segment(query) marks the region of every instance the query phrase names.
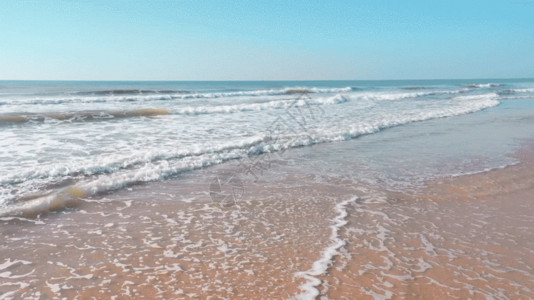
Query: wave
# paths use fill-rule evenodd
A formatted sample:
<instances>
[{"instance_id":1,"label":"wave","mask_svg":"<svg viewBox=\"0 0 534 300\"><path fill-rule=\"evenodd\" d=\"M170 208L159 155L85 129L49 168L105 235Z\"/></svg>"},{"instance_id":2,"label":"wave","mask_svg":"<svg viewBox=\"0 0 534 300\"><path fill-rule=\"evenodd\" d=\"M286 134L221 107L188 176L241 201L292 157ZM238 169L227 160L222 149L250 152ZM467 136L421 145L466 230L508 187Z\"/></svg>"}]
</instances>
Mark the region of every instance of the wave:
<instances>
[{"instance_id":1,"label":"wave","mask_svg":"<svg viewBox=\"0 0 534 300\"><path fill-rule=\"evenodd\" d=\"M534 99L534 95L517 95L513 96L502 96L498 99L501 100L512 100L529 99Z\"/></svg>"},{"instance_id":2,"label":"wave","mask_svg":"<svg viewBox=\"0 0 534 300\"><path fill-rule=\"evenodd\" d=\"M112 89L110 90L83 91L74 93L76 95L91 95L102 96L125 95L133 95L154 94L188 94L192 91L184 90L153 90L131 89Z\"/></svg>"},{"instance_id":3,"label":"wave","mask_svg":"<svg viewBox=\"0 0 534 300\"><path fill-rule=\"evenodd\" d=\"M401 89L408 90L424 90L433 89L433 87L421 86L410 86L406 87L402 87Z\"/></svg>"},{"instance_id":4,"label":"wave","mask_svg":"<svg viewBox=\"0 0 534 300\"><path fill-rule=\"evenodd\" d=\"M260 111L269 109L273 109L295 107L302 107L312 105L328 105L345 103L349 101L348 97L339 94L332 97L312 99L290 99L278 100L261 103L256 103L232 105L208 106L188 107L174 110L174 113L179 114L191 115L219 113L230 113L250 111Z\"/></svg>"},{"instance_id":5,"label":"wave","mask_svg":"<svg viewBox=\"0 0 534 300\"><path fill-rule=\"evenodd\" d=\"M58 96L47 98L35 98L11 100L0 101L0 105L20 104L35 105L48 105L78 103L92 103L123 102L162 101L193 99L210 99L248 96L249 97L268 96L295 95L329 93L342 93L354 91L353 87L335 88L319 88L315 87L309 88L304 88L296 87L294 88L244 91L228 92L206 93L195 93L187 91L175 91L169 90L164 93L150 94L146 94L134 92L140 90L123 90L101 91L102 95L97 96L90 94L85 97L80 97ZM123 91L123 94L118 94L117 91Z\"/></svg>"},{"instance_id":6,"label":"wave","mask_svg":"<svg viewBox=\"0 0 534 300\"><path fill-rule=\"evenodd\" d=\"M514 89L513 91L517 93L534 93L534 88L526 88L522 89Z\"/></svg>"},{"instance_id":7,"label":"wave","mask_svg":"<svg viewBox=\"0 0 534 300\"><path fill-rule=\"evenodd\" d=\"M376 133L384 129L421 121L467 114L475 112L499 105L496 94L482 95L463 97L455 97L452 101L463 104L458 107L444 107L439 110L417 113L419 114L412 113L402 117L395 117L393 114L388 116L384 115L382 119L369 123L357 124L341 130L336 130L317 135L307 134L307 139L296 140L290 143L289 147L295 147L306 146L319 143L343 141L353 139L363 135Z\"/></svg>"},{"instance_id":8,"label":"wave","mask_svg":"<svg viewBox=\"0 0 534 300\"><path fill-rule=\"evenodd\" d=\"M177 151L157 150L149 153L145 151L133 156L129 155L91 162L87 164L74 163L70 165L46 167L5 177L0 177L0 185L15 187L19 184L35 179L52 182L51 178L78 178L80 182L73 187L81 197L87 197L100 193L119 189L139 183L162 180L183 172L202 168L222 163L229 160L240 159L250 156L268 153L277 153L287 149L323 143L343 141L378 132L385 129L421 121L467 114L499 105L496 94L456 97L451 99L447 105L430 111L410 111L400 115L394 112L384 113L380 119L350 124L339 124L332 128L321 128L295 134L291 132L272 134L267 133L244 139L217 144L211 144L199 145L192 148ZM0 215L22 214L26 211L47 210L51 207L55 208L65 202L65 197L54 194L20 204L15 203L6 208L0 210Z\"/></svg>"},{"instance_id":9,"label":"wave","mask_svg":"<svg viewBox=\"0 0 534 300\"><path fill-rule=\"evenodd\" d=\"M428 96L449 95L457 94L465 92L464 90L444 90L440 91L418 92L377 92L361 93L354 96L366 100L400 100L404 99L424 97Z\"/></svg>"},{"instance_id":10,"label":"wave","mask_svg":"<svg viewBox=\"0 0 534 300\"><path fill-rule=\"evenodd\" d=\"M78 184L48 195L31 199L22 203L17 203L4 207L0 207L0 217L21 215L29 217L33 217L41 213L61 209L73 202L82 198L89 197L102 192L107 192L120 189L135 184L146 182L161 180L180 173L219 164L228 160L242 158L247 149L229 147L235 151L207 153L196 156L196 155L187 156L178 161L170 162L167 160L163 160L145 164L134 170L112 173L106 177L100 176L97 180L82 182Z\"/></svg>"},{"instance_id":11,"label":"wave","mask_svg":"<svg viewBox=\"0 0 534 300\"><path fill-rule=\"evenodd\" d=\"M495 99L498 99L498 94L496 93L490 93L486 94L482 94L466 95L457 96L453 98L453 100L458 101L471 101L484 100L484 99L492 101L498 101Z\"/></svg>"},{"instance_id":12,"label":"wave","mask_svg":"<svg viewBox=\"0 0 534 300\"><path fill-rule=\"evenodd\" d=\"M338 93L349 92L355 90L351 87L334 88L302 87L290 87L292 88L273 89L265 90L243 91L232 92L210 93L203 93L187 95L182 96L185 98L218 98L225 97L248 96L259 96L282 95L307 94L326 93Z\"/></svg>"},{"instance_id":13,"label":"wave","mask_svg":"<svg viewBox=\"0 0 534 300\"><path fill-rule=\"evenodd\" d=\"M109 103L136 102L166 101L181 100L212 99L236 97L282 96L285 95L299 97L303 97L308 94L329 94L350 93L350 95L358 95L365 99L388 100L393 100L426 96L451 94L455 94L467 91L465 90L449 90L422 92L411 92L407 93L397 92L361 92L351 93L359 90L353 87L347 87L343 88L291 88L264 90L211 93L167 94L145 95L131 95L125 96L109 95L97 97L92 96L84 97L66 97L8 100L0 101L0 105L48 105L71 104Z\"/></svg>"},{"instance_id":14,"label":"wave","mask_svg":"<svg viewBox=\"0 0 534 300\"><path fill-rule=\"evenodd\" d=\"M142 117L143 116L148 117L173 114L176 115L191 115L214 114L259 111L274 109L280 109L292 107L302 107L316 105L327 105L340 104L348 102L352 99L368 101L389 101L406 99L438 95L457 94L462 92L462 90L447 90L443 91L419 92L374 92L351 94L351 96L339 94L329 97L321 97L317 98L305 97L282 99L256 103L249 103L229 105L188 106L180 108L148 108L129 110L93 111L69 112L37 113L22 113L16 114L0 115L0 125L5 125L32 122L44 122L48 120L75 122L106 120L117 118ZM291 94L299 91L290 90Z\"/></svg>"},{"instance_id":15,"label":"wave","mask_svg":"<svg viewBox=\"0 0 534 300\"><path fill-rule=\"evenodd\" d=\"M73 186L64 189L56 193L29 200L19 205L15 206L0 208L0 217L11 216L35 217L42 213L59 210L63 209L73 202L82 198L87 197L87 192L78 187Z\"/></svg>"},{"instance_id":16,"label":"wave","mask_svg":"<svg viewBox=\"0 0 534 300\"><path fill-rule=\"evenodd\" d=\"M11 184L34 178L53 177L61 175L75 176L81 173L87 176L104 173L112 173L117 170L131 167L140 164L162 160L181 158L189 156L197 156L208 153L214 153L228 150L249 148L266 143L272 140L279 140L279 138L271 137L264 135L259 135L236 142L228 142L213 146L204 145L189 149L171 152L164 152L144 153L138 157L130 157L109 163L102 164L102 161L90 166L83 166L76 165L64 167L34 171L16 175L11 178L19 178L19 180L8 180L0 178L0 184ZM495 99L497 94L491 94L487 95L458 96L454 100L458 102L465 102L464 107L458 107L454 109L445 107L439 110L423 113L416 115L412 114L404 118L383 118L372 124L359 124L355 127L348 130L311 135L308 133L305 134L306 139L300 139L300 141L295 141L282 147L271 145L272 147L263 147L261 151L255 150L251 152L256 153L261 153L268 152L272 150L283 150L292 146L299 146L332 141L347 140L358 136L364 134L374 133L382 129L419 121L431 119L470 113L498 105L500 103Z\"/></svg>"},{"instance_id":17,"label":"wave","mask_svg":"<svg viewBox=\"0 0 534 300\"><path fill-rule=\"evenodd\" d=\"M486 88L499 87L506 86L506 84L496 83L488 83L484 84L470 84L463 87L475 89L482 88Z\"/></svg>"},{"instance_id":18,"label":"wave","mask_svg":"<svg viewBox=\"0 0 534 300\"><path fill-rule=\"evenodd\" d=\"M498 91L496 92L500 95L510 95L520 93L534 93L534 88L523 88L521 89L507 89Z\"/></svg>"},{"instance_id":19,"label":"wave","mask_svg":"<svg viewBox=\"0 0 534 300\"><path fill-rule=\"evenodd\" d=\"M31 113L15 115L0 115L0 125L4 124L5 125L17 123L38 122L43 122L49 119L61 121L77 122L107 119L114 118L120 118L141 117L143 116L148 117L171 114L168 109L154 109L148 108L146 109L127 110L107 111L97 111L75 112L47 113L43 113L39 114Z\"/></svg>"},{"instance_id":20,"label":"wave","mask_svg":"<svg viewBox=\"0 0 534 300\"><path fill-rule=\"evenodd\" d=\"M73 97L59 96L47 98L34 98L10 100L5 100L0 102L0 105L48 105L71 104L85 104L94 103L123 102L136 102L149 101L168 100L172 100L176 98L172 95L141 95L137 96L122 96L80 97Z\"/></svg>"},{"instance_id":21,"label":"wave","mask_svg":"<svg viewBox=\"0 0 534 300\"><path fill-rule=\"evenodd\" d=\"M213 145L205 144L186 149L173 151L163 151L145 152L132 156L113 156L110 158L95 160L88 164L83 165L78 163L67 164L62 166L51 166L43 167L27 172L20 173L15 175L0 177L0 185L12 185L35 179L44 179L48 178L90 176L104 174L111 174L121 170L131 169L144 164L167 160L180 159L184 158L228 151L236 149L245 149L259 144L263 142L267 142L270 139L264 135L260 135L233 142L228 142L217 145Z\"/></svg>"},{"instance_id":22,"label":"wave","mask_svg":"<svg viewBox=\"0 0 534 300\"><path fill-rule=\"evenodd\" d=\"M74 122L79 122L101 120L106 120L115 118L148 117L173 114L178 115L193 115L223 113L231 113L253 111L258 111L294 107L303 107L313 105L328 105L345 103L349 101L348 97L339 94L334 96L325 98L307 98L287 99L277 100L259 103L254 103L230 105L198 106L190 106L172 109L164 108L159 109L151 108L128 110L99 111L66 112L50 113L25 113L14 115L0 115L0 125L5 125L32 122L43 122L47 120L52 120Z\"/></svg>"}]
</instances>

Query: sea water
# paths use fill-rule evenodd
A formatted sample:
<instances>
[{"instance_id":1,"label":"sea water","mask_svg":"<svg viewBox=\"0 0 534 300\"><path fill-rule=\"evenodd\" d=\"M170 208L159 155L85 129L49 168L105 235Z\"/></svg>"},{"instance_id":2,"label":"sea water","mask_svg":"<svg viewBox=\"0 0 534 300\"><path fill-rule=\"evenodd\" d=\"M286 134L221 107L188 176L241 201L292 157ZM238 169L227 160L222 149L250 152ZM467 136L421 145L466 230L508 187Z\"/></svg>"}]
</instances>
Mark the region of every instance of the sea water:
<instances>
[{"instance_id":1,"label":"sea water","mask_svg":"<svg viewBox=\"0 0 534 300\"><path fill-rule=\"evenodd\" d=\"M508 194L532 185L530 165L518 164L517 149L533 140L534 80L486 80L273 82L0 82L0 236L0 298L110 298L114 296L133 298L294 298L313 299L318 295L335 298L446 297L518 298L534 296L532 276L532 207L529 196L517 195L495 202L478 196ZM483 172L516 164L499 172ZM449 179L451 184L436 184Z\"/></svg>"},{"instance_id":2,"label":"sea water","mask_svg":"<svg viewBox=\"0 0 534 300\"><path fill-rule=\"evenodd\" d=\"M142 183L169 179L182 173L268 153L291 153L292 149L306 147L311 161L324 161L328 154L313 154L322 151L318 144L331 144L358 150L356 154L350 151L333 162L343 174L342 164L346 159L368 165L372 172L358 174L372 181L385 176L382 182L395 184L410 181L417 175L423 179L440 172L449 174L475 172L514 163L502 157L508 149L494 149L488 146L487 140L503 139L501 145L510 145L505 141L529 134L524 126L500 136L499 131L511 126L507 123L498 125L501 114L514 105L528 105L534 95L534 82L530 80L437 80L433 81L345 81L219 82L52 82L0 81L0 214L16 213L21 205L47 207L60 190L70 188L85 196L118 190ZM442 135L413 140L413 135L423 137L429 126L437 127ZM409 161L412 175L399 172L399 166ZM447 138L447 130L456 131L455 142ZM465 154L479 153L480 164ZM391 141L389 132L400 132ZM441 152L439 160L430 153ZM369 141L366 136L377 136Z\"/></svg>"}]
</instances>

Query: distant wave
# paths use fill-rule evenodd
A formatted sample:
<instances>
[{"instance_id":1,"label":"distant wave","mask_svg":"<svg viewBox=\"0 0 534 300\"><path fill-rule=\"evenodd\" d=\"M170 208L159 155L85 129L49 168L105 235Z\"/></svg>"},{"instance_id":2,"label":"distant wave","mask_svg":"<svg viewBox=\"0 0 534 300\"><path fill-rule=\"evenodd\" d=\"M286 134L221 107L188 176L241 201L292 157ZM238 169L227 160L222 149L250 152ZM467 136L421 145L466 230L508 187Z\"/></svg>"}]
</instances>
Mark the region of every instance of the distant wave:
<instances>
[{"instance_id":1,"label":"distant wave","mask_svg":"<svg viewBox=\"0 0 534 300\"><path fill-rule=\"evenodd\" d=\"M422 90L433 89L433 87L421 86L409 86L405 87L402 87L402 89L407 90Z\"/></svg>"},{"instance_id":2,"label":"distant wave","mask_svg":"<svg viewBox=\"0 0 534 300\"><path fill-rule=\"evenodd\" d=\"M534 88L526 88L522 89L514 89L513 91L517 93L534 93Z\"/></svg>"},{"instance_id":3,"label":"distant wave","mask_svg":"<svg viewBox=\"0 0 534 300\"><path fill-rule=\"evenodd\" d=\"M154 94L141 92L144 90L115 90L105 91L83 92L81 93L88 93L83 98L81 94L77 97L65 95L43 98L34 98L0 101L0 105L18 104L34 104L47 105L77 103L95 103L118 102L131 102L154 101L162 100L165 101L180 99L209 99L233 97L250 97L267 96L290 95L327 93L342 93L354 91L355 89L351 87L337 88L319 88L315 87L309 88L304 88L297 87L290 88L263 90L207 93L195 93L188 91L176 91L170 90L162 92L160 91ZM99 95L94 93L100 93Z\"/></svg>"},{"instance_id":4,"label":"distant wave","mask_svg":"<svg viewBox=\"0 0 534 300\"><path fill-rule=\"evenodd\" d=\"M337 94L333 96L325 97L317 97L313 98L300 96L295 98L279 99L264 102L246 103L230 105L191 105L183 107L167 108L148 108L129 110L115 110L93 111L69 112L33 113L21 113L0 115L0 125L6 125L19 123L38 122L43 122L47 120L51 120L73 122L80 122L106 120L115 118L148 117L171 114L178 115L194 115L211 114L232 113L252 111L260 111L272 109L281 109L293 106L297 107L340 104L350 101L352 99L368 101L391 101L430 96L447 95L452 95L461 93L465 90L431 90L433 91L415 92L362 92L346 94ZM305 91L298 89L286 89L285 93L299 94ZM108 98L101 98L95 99L92 98L83 100L90 101L107 102ZM63 103L71 100L65 99L55 99L53 103ZM151 96L143 99L170 99L168 96L155 98ZM329 92L336 90L346 91L348 88L341 89L328 89Z\"/></svg>"},{"instance_id":5,"label":"distant wave","mask_svg":"<svg viewBox=\"0 0 534 300\"><path fill-rule=\"evenodd\" d=\"M519 93L534 93L534 88L525 88L521 89L510 89L500 90L496 92L500 95L509 95Z\"/></svg>"},{"instance_id":6,"label":"distant wave","mask_svg":"<svg viewBox=\"0 0 534 300\"><path fill-rule=\"evenodd\" d=\"M73 93L76 95L92 95L103 96L124 95L132 95L155 94L188 94L192 91L182 90L151 90L129 89L113 89L111 90L104 90L88 91L84 91Z\"/></svg>"},{"instance_id":7,"label":"distant wave","mask_svg":"<svg viewBox=\"0 0 534 300\"><path fill-rule=\"evenodd\" d=\"M502 96L498 99L501 100L511 100L528 99L534 99L534 95L517 95L513 96Z\"/></svg>"},{"instance_id":8,"label":"distant wave","mask_svg":"<svg viewBox=\"0 0 534 300\"><path fill-rule=\"evenodd\" d=\"M108 96L104 96L94 97L96 96L80 97L58 96L43 98L31 98L11 100L6 100L0 101L0 105L48 105L71 104L105 103L118 102L138 102L151 101L172 100L177 98L171 95L141 95L135 96L131 95L127 96L116 96L110 95Z\"/></svg>"},{"instance_id":9,"label":"distant wave","mask_svg":"<svg viewBox=\"0 0 534 300\"><path fill-rule=\"evenodd\" d=\"M12 100L6 100L0 101L0 105L47 105L70 104L75 104L126 102L140 102L163 101L184 100L189 99L193 100L198 99L212 99L232 97L248 97L271 96L281 96L285 95L297 97L307 94L331 94L348 93L357 91L359 89L352 87L347 87L343 88L290 88L280 89L230 92L212 93L166 94L128 95L105 95L97 97L93 96L81 97L67 97L35 98ZM449 94L461 93L464 90L445 90L443 91L415 92L409 93L383 92L364 92L360 91L353 93L368 99L386 100L391 99L391 100L432 95Z\"/></svg>"},{"instance_id":10,"label":"distant wave","mask_svg":"<svg viewBox=\"0 0 534 300\"><path fill-rule=\"evenodd\" d=\"M499 87L506 86L506 84L494 83L488 83L484 84L470 84L463 87L476 89L479 88L484 88Z\"/></svg>"},{"instance_id":11,"label":"distant wave","mask_svg":"<svg viewBox=\"0 0 534 300\"><path fill-rule=\"evenodd\" d=\"M360 93L354 96L361 99L370 100L399 100L413 98L423 97L428 96L447 95L458 94L463 92L463 90L443 90L441 91L417 92L366 92Z\"/></svg>"},{"instance_id":12,"label":"distant wave","mask_svg":"<svg viewBox=\"0 0 534 300\"><path fill-rule=\"evenodd\" d=\"M0 124L26 123L27 122L43 122L49 119L74 122L106 119L115 118L125 118L146 116L146 117L162 115L166 115L170 113L167 109L152 109L147 109L126 110L106 111L98 111L76 112L46 113L35 114L27 113L29 114L7 115L0 115Z\"/></svg>"}]
</instances>

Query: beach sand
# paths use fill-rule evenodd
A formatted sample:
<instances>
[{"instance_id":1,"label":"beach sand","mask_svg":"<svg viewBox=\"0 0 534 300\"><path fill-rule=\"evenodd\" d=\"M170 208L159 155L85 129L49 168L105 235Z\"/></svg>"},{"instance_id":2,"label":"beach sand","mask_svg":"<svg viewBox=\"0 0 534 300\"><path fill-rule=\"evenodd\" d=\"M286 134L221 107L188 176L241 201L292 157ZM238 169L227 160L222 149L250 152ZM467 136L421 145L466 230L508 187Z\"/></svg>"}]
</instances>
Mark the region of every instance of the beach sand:
<instances>
[{"instance_id":1,"label":"beach sand","mask_svg":"<svg viewBox=\"0 0 534 300\"><path fill-rule=\"evenodd\" d=\"M343 237L347 242L342 255L338 256L328 275L321 278L323 282L322 293L332 298L359 299L373 298L446 299L458 298L465 299L530 299L534 297L534 196L534 156L531 148L517 153L520 164L483 173L449 178L429 182L427 188L414 195L391 193L387 196L387 203L362 203L353 207L349 212L349 223L343 233Z\"/></svg>"},{"instance_id":2,"label":"beach sand","mask_svg":"<svg viewBox=\"0 0 534 300\"><path fill-rule=\"evenodd\" d=\"M534 297L534 169L534 147L529 146L517 153L520 164L483 173L433 180L419 191L395 192L372 189L364 183L330 174L323 175L296 172L282 177L268 176L256 180L242 179L245 192L234 201L222 202L210 198L209 184L218 172L231 170L231 164L182 175L177 179L137 186L118 192L72 203L67 209L33 218L3 217L0 222L3 241L0 247L0 298L116 298L280 299L301 296L311 298L318 294L334 299L403 299L500 298L526 299Z\"/></svg>"}]
</instances>

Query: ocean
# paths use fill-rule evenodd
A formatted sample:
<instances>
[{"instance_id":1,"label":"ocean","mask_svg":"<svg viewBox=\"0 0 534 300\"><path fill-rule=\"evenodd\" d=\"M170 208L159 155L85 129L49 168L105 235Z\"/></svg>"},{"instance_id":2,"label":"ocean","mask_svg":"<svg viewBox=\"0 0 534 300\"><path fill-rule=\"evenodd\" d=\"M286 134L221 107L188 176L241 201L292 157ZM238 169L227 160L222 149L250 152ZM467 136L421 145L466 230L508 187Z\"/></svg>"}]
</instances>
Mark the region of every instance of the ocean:
<instances>
[{"instance_id":1,"label":"ocean","mask_svg":"<svg viewBox=\"0 0 534 300\"><path fill-rule=\"evenodd\" d=\"M21 298L242 298L291 299L340 298L383 299L396 298L534 298L532 194L534 156L530 150L534 136L534 79L482 79L476 80L196 82L76 82L0 81L0 236L0 299Z\"/></svg>"},{"instance_id":2,"label":"ocean","mask_svg":"<svg viewBox=\"0 0 534 300\"><path fill-rule=\"evenodd\" d=\"M435 80L431 81L342 81L220 82L43 82L5 81L0 83L0 215L16 212L19 205L42 207L43 196L54 194L67 187L75 187L90 195L116 190L142 183L169 179L181 173L261 154L283 152L289 149L327 143L341 143L369 135L380 135L385 131L412 123L447 118L454 122L456 116L471 115L474 124L469 124L469 118L458 130L476 125L478 115L489 109L494 109L510 100L531 99L534 94L534 82L530 80ZM486 168L498 167L508 163L493 153L486 154L496 156L494 162L478 165ZM462 173L479 171L475 166L445 171ZM376 157L389 146L385 144L370 150ZM425 160L424 156L413 157L408 150L403 160ZM451 152L460 152L464 149L446 149L444 155L452 156ZM443 139L436 137L431 143L444 143ZM421 150L417 145L412 145L415 152ZM458 156L454 159L470 159Z\"/></svg>"}]
</instances>

